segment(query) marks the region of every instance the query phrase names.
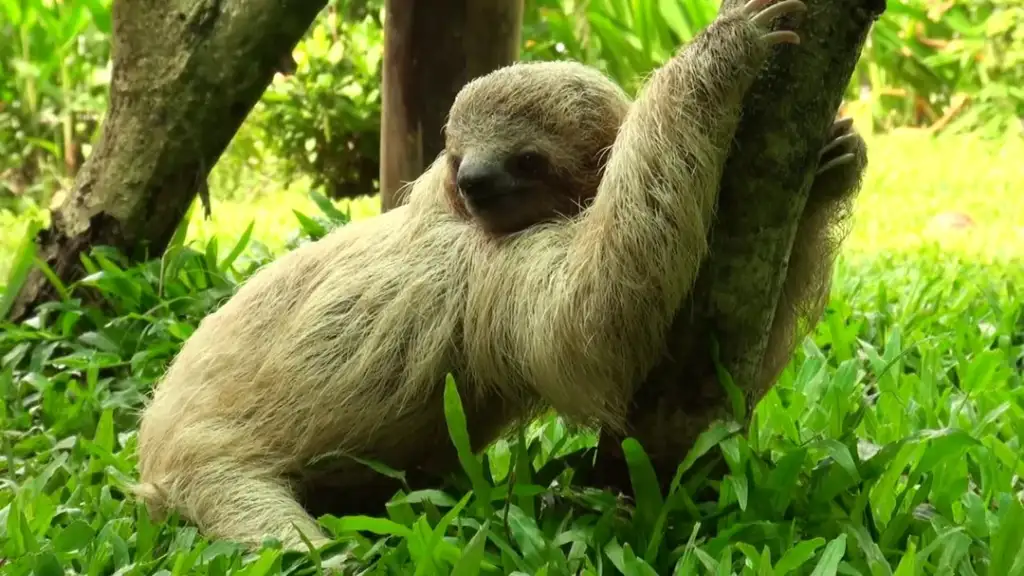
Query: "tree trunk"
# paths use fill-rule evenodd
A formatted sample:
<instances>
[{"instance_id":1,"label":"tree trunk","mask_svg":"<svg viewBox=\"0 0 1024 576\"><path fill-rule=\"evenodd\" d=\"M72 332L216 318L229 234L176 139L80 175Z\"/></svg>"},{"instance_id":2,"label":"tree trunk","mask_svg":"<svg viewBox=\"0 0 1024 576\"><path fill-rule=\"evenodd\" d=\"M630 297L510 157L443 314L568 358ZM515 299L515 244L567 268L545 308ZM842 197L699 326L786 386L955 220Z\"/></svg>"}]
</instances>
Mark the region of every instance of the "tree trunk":
<instances>
[{"instance_id":1,"label":"tree trunk","mask_svg":"<svg viewBox=\"0 0 1024 576\"><path fill-rule=\"evenodd\" d=\"M444 149L442 129L448 112L458 91L470 80L513 62L518 58L524 0L387 0L385 11L385 43L382 94L380 181L382 210L386 211L402 203L400 192L404 185L418 177Z\"/></svg>"},{"instance_id":2,"label":"tree trunk","mask_svg":"<svg viewBox=\"0 0 1024 576\"><path fill-rule=\"evenodd\" d=\"M162 253L197 192L204 191L207 175L273 77L274 72L309 27L327 0L115 0L113 7L113 66L108 113L99 143L80 170L70 193L53 215L51 227L36 235L38 254L65 284L77 280L81 272L79 255L97 244L110 246L141 259ZM33 270L22 286L12 310L12 319L24 318L37 303L56 298L56 292L39 270Z\"/></svg>"},{"instance_id":3,"label":"tree trunk","mask_svg":"<svg viewBox=\"0 0 1024 576\"><path fill-rule=\"evenodd\" d=\"M679 464L700 434L716 419L734 417L734 405L716 374L712 337L718 345L718 360L742 394L744 418L767 391L757 378L780 294L793 241L827 129L833 121L871 25L885 10L885 0L805 0L808 9L798 29L802 43L778 47L746 98L743 115L721 183L716 220L709 238L712 257L705 262L688 305L677 315L668 344L669 352L638 390L629 416L630 436L636 438L648 454L664 488L668 486ZM595 482L630 493L630 483L619 438L601 434ZM744 3L740 0L724 0L722 10Z\"/></svg>"}]
</instances>

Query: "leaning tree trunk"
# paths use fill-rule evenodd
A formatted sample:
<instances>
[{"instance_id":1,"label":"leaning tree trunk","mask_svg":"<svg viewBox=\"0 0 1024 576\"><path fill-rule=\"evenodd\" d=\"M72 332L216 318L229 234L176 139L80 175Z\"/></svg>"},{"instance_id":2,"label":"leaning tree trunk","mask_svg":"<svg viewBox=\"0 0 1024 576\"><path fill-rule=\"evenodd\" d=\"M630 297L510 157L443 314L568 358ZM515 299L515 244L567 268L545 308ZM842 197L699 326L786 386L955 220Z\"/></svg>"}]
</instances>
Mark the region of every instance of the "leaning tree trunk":
<instances>
[{"instance_id":1,"label":"leaning tree trunk","mask_svg":"<svg viewBox=\"0 0 1024 576\"><path fill-rule=\"evenodd\" d=\"M81 269L79 254L97 245L108 245L140 258L161 254L198 191L205 190L206 177L276 72L327 0L115 0L113 4L113 66L108 113L99 143L77 175L74 186L61 206L53 213L51 227L39 233L35 241L40 257L65 284L78 279ZM12 319L24 318L37 303L56 298L56 292L37 268L25 279L11 312Z\"/></svg>"},{"instance_id":2,"label":"leaning tree trunk","mask_svg":"<svg viewBox=\"0 0 1024 576\"><path fill-rule=\"evenodd\" d=\"M385 9L385 47L382 92L380 183L382 210L388 210L403 203L399 193L404 184L417 178L444 148L442 129L449 109L458 91L471 79L513 62L518 58L524 0L388 0Z\"/></svg>"},{"instance_id":3,"label":"leaning tree trunk","mask_svg":"<svg viewBox=\"0 0 1024 576\"><path fill-rule=\"evenodd\" d=\"M885 0L805 0L808 7L799 24L800 44L779 46L748 94L732 151L724 168L715 223L709 238L711 256L703 265L690 300L674 321L666 356L637 391L629 418L629 435L637 439L648 454L663 486L669 485L679 463L701 433L716 419L733 417L733 405L716 373L712 340L717 341L719 362L741 393L747 417L767 390L758 378L794 238L828 127L833 121L872 23L885 11ZM619 438L601 435L595 481L627 492L631 489ZM742 4L744 0L724 0L722 10Z\"/></svg>"}]
</instances>

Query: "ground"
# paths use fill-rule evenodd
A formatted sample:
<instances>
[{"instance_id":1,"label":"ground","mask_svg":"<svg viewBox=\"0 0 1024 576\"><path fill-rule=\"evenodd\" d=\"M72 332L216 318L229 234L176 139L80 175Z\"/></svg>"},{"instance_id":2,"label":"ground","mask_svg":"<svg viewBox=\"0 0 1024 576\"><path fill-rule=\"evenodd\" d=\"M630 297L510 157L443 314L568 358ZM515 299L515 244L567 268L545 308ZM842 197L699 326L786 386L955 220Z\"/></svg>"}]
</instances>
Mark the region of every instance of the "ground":
<instances>
[{"instance_id":1,"label":"ground","mask_svg":"<svg viewBox=\"0 0 1024 576\"><path fill-rule=\"evenodd\" d=\"M918 132L870 137L871 163L827 315L759 407L749 429L725 423L710 430L691 454L721 454L730 470L722 481L697 474L669 495L653 486L640 447L628 444L634 489L624 510L612 495L571 486L567 453L593 443L593 435L568 434L556 419L546 418L525 433L526 443L500 442L486 463L468 458L464 482L446 491L418 493L392 505L382 518L325 519L325 524L341 538L357 543L356 554L388 574L576 574L583 561L625 574L713 573L728 574L1019 574L1024 563L1024 507L1021 503L1024 345L1024 266L1023 140L990 143L971 136L929 138ZM210 546L185 522L156 523L123 496L124 483L134 474L134 418L146 391L201 317L258 263L232 253L235 241L254 220L254 238L279 251L297 228L292 208L313 216L317 206L296 190L269 192L248 201L216 201L209 223L196 211L188 234L200 250L192 257L177 250L162 269L156 265L127 269L99 257L93 279L116 310L109 316L64 303L46 326L0 331L0 573L269 574L298 566L272 550L247 557L223 542ZM8 267L20 224L0 213L0 268ZM446 398L452 442L465 444L455 395ZM376 213L376 198L350 204L356 219ZM219 256L203 254L203 240L217 233Z\"/></svg>"}]
</instances>

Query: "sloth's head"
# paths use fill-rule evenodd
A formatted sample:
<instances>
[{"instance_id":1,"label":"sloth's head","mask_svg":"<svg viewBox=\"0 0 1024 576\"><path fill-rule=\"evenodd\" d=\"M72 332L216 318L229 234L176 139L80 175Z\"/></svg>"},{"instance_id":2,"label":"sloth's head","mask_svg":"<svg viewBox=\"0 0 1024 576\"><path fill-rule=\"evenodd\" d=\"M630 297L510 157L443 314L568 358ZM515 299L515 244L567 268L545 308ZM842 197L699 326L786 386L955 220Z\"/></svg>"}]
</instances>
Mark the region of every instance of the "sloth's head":
<instances>
[{"instance_id":1,"label":"sloth's head","mask_svg":"<svg viewBox=\"0 0 1024 576\"><path fill-rule=\"evenodd\" d=\"M452 106L445 129L449 184L459 211L475 220L488 232L497 235L510 234L547 220L578 214L595 195L601 178L605 154L614 141L629 106L629 99L619 87L595 69L573 62L516 63L473 80L460 91Z\"/></svg>"}]
</instances>

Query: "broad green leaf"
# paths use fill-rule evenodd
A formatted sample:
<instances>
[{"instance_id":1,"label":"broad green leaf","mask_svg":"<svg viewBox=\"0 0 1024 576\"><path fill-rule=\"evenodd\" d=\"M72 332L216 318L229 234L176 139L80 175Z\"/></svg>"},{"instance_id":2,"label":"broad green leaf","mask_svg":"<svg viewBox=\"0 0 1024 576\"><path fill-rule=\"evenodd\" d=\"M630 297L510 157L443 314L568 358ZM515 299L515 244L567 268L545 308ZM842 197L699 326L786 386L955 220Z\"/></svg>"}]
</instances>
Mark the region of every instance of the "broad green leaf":
<instances>
[{"instance_id":1,"label":"broad green leaf","mask_svg":"<svg viewBox=\"0 0 1024 576\"><path fill-rule=\"evenodd\" d=\"M56 556L51 552L43 552L36 555L35 560L35 566L33 572L34 575L43 576L64 576L65 571L62 567L60 562Z\"/></svg>"},{"instance_id":2,"label":"broad green leaf","mask_svg":"<svg viewBox=\"0 0 1024 576\"><path fill-rule=\"evenodd\" d=\"M410 528L386 519L358 515L354 516L335 517L328 514L319 521L335 533L340 535L350 532L368 532L380 535L393 535L405 537L411 537Z\"/></svg>"},{"instance_id":3,"label":"broad green leaf","mask_svg":"<svg viewBox=\"0 0 1024 576\"><path fill-rule=\"evenodd\" d=\"M797 570L801 566L813 558L816 552L821 546L825 545L825 540L819 537L808 540L803 540L785 552L774 567L774 573L779 576L783 576Z\"/></svg>"},{"instance_id":4,"label":"broad green leaf","mask_svg":"<svg viewBox=\"0 0 1024 576\"><path fill-rule=\"evenodd\" d=\"M916 547L913 541L910 541L907 548L900 561L893 575L896 576L915 576L917 573L915 558L916 558Z\"/></svg>"},{"instance_id":5,"label":"broad green leaf","mask_svg":"<svg viewBox=\"0 0 1024 576\"><path fill-rule=\"evenodd\" d=\"M656 473L646 453L638 442L633 438L627 438L622 441L622 449L627 465L634 493L635 503L634 524L639 530L644 543L653 543L651 538L656 538L655 534L657 519L664 505ZM649 561L653 560L653 556L658 551L648 549L644 557Z\"/></svg>"},{"instance_id":6,"label":"broad green leaf","mask_svg":"<svg viewBox=\"0 0 1024 576\"><path fill-rule=\"evenodd\" d=\"M92 544L92 540L95 535L95 531L85 522L81 520L76 520L60 531L58 536L54 542L54 547L58 552L65 553L85 548Z\"/></svg>"},{"instance_id":7,"label":"broad green leaf","mask_svg":"<svg viewBox=\"0 0 1024 576\"><path fill-rule=\"evenodd\" d=\"M249 244L253 230L254 225L254 221L251 220L242 234L230 252L221 262L219 266L220 270L229 270L237 258L241 255L243 251Z\"/></svg>"},{"instance_id":8,"label":"broad green leaf","mask_svg":"<svg viewBox=\"0 0 1024 576\"><path fill-rule=\"evenodd\" d=\"M28 224L27 229L22 238L21 244L15 251L16 256L10 268L6 282L6 288L0 300L0 320L6 319L14 303L15 296L19 293L31 270L32 265L36 258L36 252L35 237L42 224L32 219Z\"/></svg>"},{"instance_id":9,"label":"broad green leaf","mask_svg":"<svg viewBox=\"0 0 1024 576\"><path fill-rule=\"evenodd\" d=\"M1006 499L1006 508L999 520L999 528L993 536L991 543L991 557L989 569L991 574L1010 574L1010 570L1014 563L1015 558L1018 552L1024 544L1024 509L1018 497L1015 495Z\"/></svg>"},{"instance_id":10,"label":"broad green leaf","mask_svg":"<svg viewBox=\"0 0 1024 576\"><path fill-rule=\"evenodd\" d=\"M487 514L491 512L490 499L491 486L484 478L481 462L473 452L471 447L466 420L453 376L449 374L446 378L444 400L444 408L448 428L451 439L456 448L459 460L464 470L472 482L473 489L477 496L476 503L483 513Z\"/></svg>"},{"instance_id":11,"label":"broad green leaf","mask_svg":"<svg viewBox=\"0 0 1024 576\"><path fill-rule=\"evenodd\" d=\"M838 572L838 567L846 552L846 535L843 534L828 543L819 561L812 572L810 576L835 576Z\"/></svg>"},{"instance_id":12,"label":"broad green leaf","mask_svg":"<svg viewBox=\"0 0 1024 576\"><path fill-rule=\"evenodd\" d=\"M459 560L453 567L451 572L451 576L477 576L480 572L481 564L483 560L489 527L489 521L484 523L470 541L464 550Z\"/></svg>"}]
</instances>

